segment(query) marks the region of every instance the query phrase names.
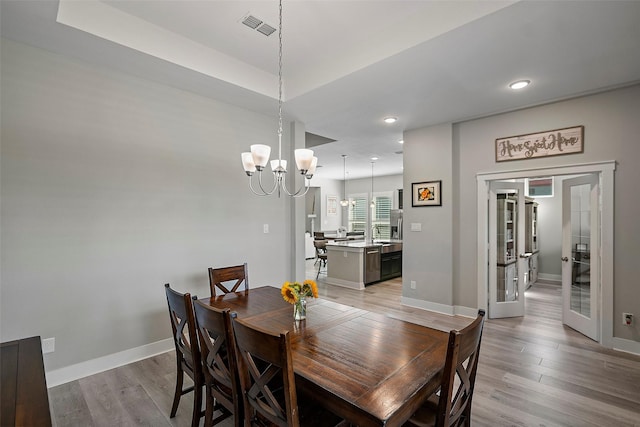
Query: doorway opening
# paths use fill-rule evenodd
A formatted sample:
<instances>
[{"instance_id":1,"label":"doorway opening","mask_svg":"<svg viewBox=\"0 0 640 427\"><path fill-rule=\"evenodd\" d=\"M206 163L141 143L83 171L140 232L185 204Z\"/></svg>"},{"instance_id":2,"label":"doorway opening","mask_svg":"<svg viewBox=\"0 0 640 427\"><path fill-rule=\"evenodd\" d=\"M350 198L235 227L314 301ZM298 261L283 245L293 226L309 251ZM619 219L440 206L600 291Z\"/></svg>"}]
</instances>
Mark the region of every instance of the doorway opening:
<instances>
[{"instance_id":1,"label":"doorway opening","mask_svg":"<svg viewBox=\"0 0 640 427\"><path fill-rule=\"evenodd\" d=\"M613 338L613 326L611 321L613 310L613 175L615 162L608 162L547 168L527 169L503 172L477 174L478 225L478 306L491 312L491 298L496 296L491 292L490 285L495 286L495 272L496 258L490 247L490 204L492 182L503 181L517 182L529 178L553 176L565 178L571 175L591 175L596 177L597 183L594 194L598 194L599 199L595 199L597 214L592 228L597 236L597 244L592 253L599 257L593 277L595 281L588 291L596 293L596 306L590 308L590 319L594 325L595 332L591 334L584 332L575 326L563 316L563 322L568 325L606 346L611 347ZM580 241L562 241L562 272L559 276L570 281L576 250L585 249L584 242ZM569 304L569 309L579 301L584 302L585 292L578 296L583 299L571 298L571 291L563 291L563 300L565 305ZM521 247L520 252L516 249L513 255L527 257ZM519 290L524 301L524 286ZM524 315L524 306L522 302L522 315ZM563 225L568 221L562 220ZM511 312L511 316L518 315Z\"/></svg>"}]
</instances>

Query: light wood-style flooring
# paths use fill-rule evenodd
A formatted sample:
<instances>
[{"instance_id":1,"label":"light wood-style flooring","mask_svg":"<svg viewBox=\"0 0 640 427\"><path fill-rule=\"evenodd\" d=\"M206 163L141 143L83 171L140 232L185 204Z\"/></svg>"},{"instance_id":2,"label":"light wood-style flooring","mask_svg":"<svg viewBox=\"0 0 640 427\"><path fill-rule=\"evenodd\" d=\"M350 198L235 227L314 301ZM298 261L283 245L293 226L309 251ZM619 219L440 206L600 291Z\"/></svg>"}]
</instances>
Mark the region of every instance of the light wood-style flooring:
<instances>
[{"instance_id":1,"label":"light wood-style flooring","mask_svg":"<svg viewBox=\"0 0 640 427\"><path fill-rule=\"evenodd\" d=\"M640 426L640 356L605 349L561 323L561 291L559 286L538 282L526 292L526 317L486 321L472 411L472 426ZM176 418L168 419L175 378L174 352L170 352L52 388L49 393L56 426L189 426L192 394L183 396ZM446 316L400 305L401 281L397 279L370 286L361 292L324 284L322 272L318 280L321 297L443 330L463 327L471 321L467 318ZM308 274L315 278L312 262L308 262ZM233 424L228 420L219 425L228 427Z\"/></svg>"}]
</instances>

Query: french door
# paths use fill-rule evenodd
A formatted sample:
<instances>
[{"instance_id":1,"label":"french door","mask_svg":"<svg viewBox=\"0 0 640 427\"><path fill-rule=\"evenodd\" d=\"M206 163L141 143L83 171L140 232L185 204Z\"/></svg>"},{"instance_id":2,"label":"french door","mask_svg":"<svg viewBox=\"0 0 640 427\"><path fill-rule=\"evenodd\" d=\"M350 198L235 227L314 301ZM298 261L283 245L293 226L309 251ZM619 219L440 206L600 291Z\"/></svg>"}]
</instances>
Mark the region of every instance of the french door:
<instances>
[{"instance_id":1,"label":"french door","mask_svg":"<svg viewBox=\"0 0 640 427\"><path fill-rule=\"evenodd\" d=\"M525 254L525 212L524 183L491 181L489 187L489 318L495 318L524 316L525 267L528 260Z\"/></svg>"},{"instance_id":2,"label":"french door","mask_svg":"<svg viewBox=\"0 0 640 427\"><path fill-rule=\"evenodd\" d=\"M599 180L597 174L589 174L575 178L563 180L563 228L562 265L563 323L594 340L599 341L598 319L600 271L600 239Z\"/></svg>"}]
</instances>

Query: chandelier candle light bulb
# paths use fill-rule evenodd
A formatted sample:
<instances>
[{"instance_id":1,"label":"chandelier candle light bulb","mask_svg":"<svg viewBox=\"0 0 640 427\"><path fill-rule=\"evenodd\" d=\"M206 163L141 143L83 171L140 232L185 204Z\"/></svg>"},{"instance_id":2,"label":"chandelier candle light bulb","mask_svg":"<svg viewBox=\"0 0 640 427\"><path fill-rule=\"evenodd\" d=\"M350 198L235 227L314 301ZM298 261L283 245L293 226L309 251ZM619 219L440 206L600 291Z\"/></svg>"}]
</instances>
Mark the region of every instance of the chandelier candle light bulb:
<instances>
[{"instance_id":1,"label":"chandelier candle light bulb","mask_svg":"<svg viewBox=\"0 0 640 427\"><path fill-rule=\"evenodd\" d=\"M260 144L255 144L250 146L252 157L258 171L262 171L262 170L266 165L269 159L271 147L266 145Z\"/></svg>"},{"instance_id":2,"label":"chandelier candle light bulb","mask_svg":"<svg viewBox=\"0 0 640 427\"><path fill-rule=\"evenodd\" d=\"M312 159L311 164L309 168L306 172L305 176L307 179L311 179L313 176L315 172L317 166L318 158L314 156Z\"/></svg>"},{"instance_id":3,"label":"chandelier candle light bulb","mask_svg":"<svg viewBox=\"0 0 640 427\"><path fill-rule=\"evenodd\" d=\"M248 152L243 152L241 156L242 156L242 161L245 172L250 176L256 171L256 167L255 163L253 159L252 153Z\"/></svg>"},{"instance_id":4,"label":"chandelier candle light bulb","mask_svg":"<svg viewBox=\"0 0 640 427\"><path fill-rule=\"evenodd\" d=\"M282 160L276 159L278 160L271 160L270 164L271 164L272 171L275 173L279 170L286 172L287 166L287 162L286 160Z\"/></svg>"},{"instance_id":5,"label":"chandelier candle light bulb","mask_svg":"<svg viewBox=\"0 0 640 427\"><path fill-rule=\"evenodd\" d=\"M312 161L314 156L313 157L314 152L309 149L296 149L295 152L295 156L296 164L299 170L304 174L310 169Z\"/></svg>"}]
</instances>

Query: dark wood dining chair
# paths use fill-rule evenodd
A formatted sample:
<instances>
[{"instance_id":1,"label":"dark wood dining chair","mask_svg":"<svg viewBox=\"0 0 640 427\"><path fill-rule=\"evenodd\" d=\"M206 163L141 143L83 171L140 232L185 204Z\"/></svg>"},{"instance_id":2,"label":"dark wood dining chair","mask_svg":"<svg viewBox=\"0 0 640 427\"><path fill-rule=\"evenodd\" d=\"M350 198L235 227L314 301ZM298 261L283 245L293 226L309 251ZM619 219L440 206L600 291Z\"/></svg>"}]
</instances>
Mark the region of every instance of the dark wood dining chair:
<instances>
[{"instance_id":1,"label":"dark wood dining chair","mask_svg":"<svg viewBox=\"0 0 640 427\"><path fill-rule=\"evenodd\" d=\"M324 240L325 238L325 233L323 232L314 232L314 240Z\"/></svg>"},{"instance_id":2,"label":"dark wood dining chair","mask_svg":"<svg viewBox=\"0 0 640 427\"><path fill-rule=\"evenodd\" d=\"M231 317L237 314L231 314L229 309L219 310L201 302L194 297L194 307L198 336L200 344L202 365L205 379L206 404L205 417L205 427L212 426L231 416L234 416L234 427L240 427L243 423L242 399L240 395L235 342L231 322ZM220 411L220 415L214 419L215 411Z\"/></svg>"},{"instance_id":3,"label":"dark wood dining chair","mask_svg":"<svg viewBox=\"0 0 640 427\"><path fill-rule=\"evenodd\" d=\"M244 284L244 289L249 290L248 269L247 262L241 265L219 268L209 268L209 275L211 296L216 297L216 287L224 293L236 292Z\"/></svg>"},{"instance_id":4,"label":"dark wood dining chair","mask_svg":"<svg viewBox=\"0 0 640 427\"><path fill-rule=\"evenodd\" d=\"M306 427L321 426L341 426L347 424L334 414L324 410L318 402L306 397L299 400L297 394L293 366L290 336L288 330L277 334L252 326L237 318L232 319L234 334L236 341L240 385L244 407L245 425L250 426Z\"/></svg>"},{"instance_id":5,"label":"dark wood dining chair","mask_svg":"<svg viewBox=\"0 0 640 427\"><path fill-rule=\"evenodd\" d=\"M318 269L316 277L316 281L318 279L321 269L324 265L325 269L326 267L328 255L327 257L327 251L326 247L327 243L327 240L314 240L314 245L316 252L316 264L318 264Z\"/></svg>"},{"instance_id":6,"label":"dark wood dining chair","mask_svg":"<svg viewBox=\"0 0 640 427\"><path fill-rule=\"evenodd\" d=\"M202 390L204 386L204 377L201 365L201 360L191 295L188 293L182 294L172 289L169 284L165 284L165 288L176 353L177 371L177 376L174 397L170 417L175 417L181 396L194 390L194 401L191 426L197 427L203 414L202 409ZM182 388L185 372L193 381L194 385L185 389Z\"/></svg>"},{"instance_id":7,"label":"dark wood dining chair","mask_svg":"<svg viewBox=\"0 0 640 427\"><path fill-rule=\"evenodd\" d=\"M457 426L470 426L471 406L477 369L485 312L479 309L477 318L468 326L459 331L455 330L450 331L445 365L439 395L434 394L422 405L405 425L413 427L434 426L442 427Z\"/></svg>"}]
</instances>

